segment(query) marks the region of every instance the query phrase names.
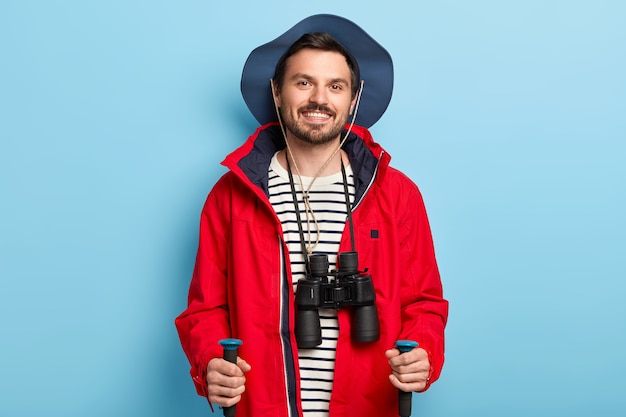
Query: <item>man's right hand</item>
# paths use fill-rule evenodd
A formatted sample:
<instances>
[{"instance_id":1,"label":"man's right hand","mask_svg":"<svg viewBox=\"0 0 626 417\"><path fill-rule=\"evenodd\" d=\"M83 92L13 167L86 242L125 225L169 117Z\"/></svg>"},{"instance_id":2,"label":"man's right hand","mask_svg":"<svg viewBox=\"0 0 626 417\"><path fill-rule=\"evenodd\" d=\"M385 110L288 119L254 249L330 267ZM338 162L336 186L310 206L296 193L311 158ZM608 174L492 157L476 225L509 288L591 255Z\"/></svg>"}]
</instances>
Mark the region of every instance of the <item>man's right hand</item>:
<instances>
[{"instance_id":1,"label":"man's right hand","mask_svg":"<svg viewBox=\"0 0 626 417\"><path fill-rule=\"evenodd\" d=\"M245 385L246 379L244 373L249 371L252 367L244 360L237 357L237 364L232 363L227 361L222 358L214 358L209 363L207 367L208 400L212 403L224 407L228 407L234 405L240 401L241 395L245 390Z\"/></svg>"}]
</instances>

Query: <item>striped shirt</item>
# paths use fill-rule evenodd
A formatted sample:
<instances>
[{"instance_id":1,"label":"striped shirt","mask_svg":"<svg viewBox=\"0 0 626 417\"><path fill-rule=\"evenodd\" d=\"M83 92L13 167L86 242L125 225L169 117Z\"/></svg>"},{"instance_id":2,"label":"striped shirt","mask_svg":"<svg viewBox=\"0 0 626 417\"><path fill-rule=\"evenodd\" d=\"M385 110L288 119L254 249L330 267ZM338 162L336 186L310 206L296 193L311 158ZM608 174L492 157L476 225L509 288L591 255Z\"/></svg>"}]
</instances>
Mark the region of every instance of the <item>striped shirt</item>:
<instances>
[{"instance_id":1,"label":"striped shirt","mask_svg":"<svg viewBox=\"0 0 626 417\"><path fill-rule=\"evenodd\" d=\"M334 374L335 353L339 330L336 309L319 309L322 334L322 344L312 349L299 349L298 356L300 370L302 407L305 417L328 417L329 406ZM319 243L312 253L328 255L330 269L334 269L340 241L347 218L345 195L342 172L328 176L316 178L309 193L309 199L320 230ZM279 163L275 154L269 168L269 189L270 201L281 222L284 236L289 252L289 257L291 265L293 290L296 291L298 279L305 277L305 267L293 198L288 173ZM312 219L307 227L307 216L305 212L300 184L297 176L294 172L294 182L306 245L309 241L308 233L310 228L310 239L314 245L317 238L316 227ZM354 200L354 182L351 168L347 165L346 170L350 203ZM306 190L314 177L301 177Z\"/></svg>"}]
</instances>

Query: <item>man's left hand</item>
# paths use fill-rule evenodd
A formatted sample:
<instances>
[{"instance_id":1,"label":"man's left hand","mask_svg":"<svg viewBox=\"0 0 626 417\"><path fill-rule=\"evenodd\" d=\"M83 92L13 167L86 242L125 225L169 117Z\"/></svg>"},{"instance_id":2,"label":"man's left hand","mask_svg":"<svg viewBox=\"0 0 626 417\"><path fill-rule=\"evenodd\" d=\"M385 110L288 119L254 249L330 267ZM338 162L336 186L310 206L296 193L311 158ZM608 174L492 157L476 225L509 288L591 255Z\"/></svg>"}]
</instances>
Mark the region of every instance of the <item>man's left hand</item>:
<instances>
[{"instance_id":1,"label":"man's left hand","mask_svg":"<svg viewBox=\"0 0 626 417\"><path fill-rule=\"evenodd\" d=\"M430 371L430 364L427 352L423 349L419 348L415 348L410 351L400 354L399 350L395 348L386 351L385 354L391 367L392 372L389 376L390 381L394 387L406 392L423 391L426 387Z\"/></svg>"}]
</instances>

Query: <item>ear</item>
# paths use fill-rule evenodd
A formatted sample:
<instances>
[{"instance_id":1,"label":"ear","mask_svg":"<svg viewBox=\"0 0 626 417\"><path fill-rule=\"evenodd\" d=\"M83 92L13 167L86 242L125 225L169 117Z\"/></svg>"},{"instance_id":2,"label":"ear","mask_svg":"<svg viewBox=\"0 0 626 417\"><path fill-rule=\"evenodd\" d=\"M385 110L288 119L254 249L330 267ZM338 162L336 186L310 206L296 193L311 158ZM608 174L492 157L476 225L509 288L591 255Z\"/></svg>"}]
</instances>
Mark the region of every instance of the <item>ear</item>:
<instances>
[{"instance_id":1,"label":"ear","mask_svg":"<svg viewBox=\"0 0 626 417\"><path fill-rule=\"evenodd\" d=\"M350 106L350 110L349 114L352 115L353 113L355 108L358 95L358 91L357 93L353 99L352 100Z\"/></svg>"},{"instance_id":2,"label":"ear","mask_svg":"<svg viewBox=\"0 0 626 417\"><path fill-rule=\"evenodd\" d=\"M364 82L365 81L361 80L360 85L357 91L356 92L355 96L352 100L350 106L350 115L352 115L353 114L357 103L362 93Z\"/></svg>"}]
</instances>

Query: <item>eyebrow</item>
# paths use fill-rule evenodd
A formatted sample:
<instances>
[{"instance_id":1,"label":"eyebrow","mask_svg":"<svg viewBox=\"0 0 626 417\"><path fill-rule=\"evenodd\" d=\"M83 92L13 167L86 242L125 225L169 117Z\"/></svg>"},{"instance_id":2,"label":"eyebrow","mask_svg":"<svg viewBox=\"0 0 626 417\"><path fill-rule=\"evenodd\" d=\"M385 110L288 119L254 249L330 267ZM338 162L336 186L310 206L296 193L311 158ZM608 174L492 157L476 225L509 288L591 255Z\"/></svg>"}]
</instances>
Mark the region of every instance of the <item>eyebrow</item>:
<instances>
[{"instance_id":1,"label":"eyebrow","mask_svg":"<svg viewBox=\"0 0 626 417\"><path fill-rule=\"evenodd\" d=\"M295 73L291 78L291 80L295 80L301 78L302 78L309 81L315 81L314 77L304 73ZM339 77L338 78L334 78L330 80L330 84L335 84L339 83L348 86L350 85L348 81L349 80Z\"/></svg>"}]
</instances>

